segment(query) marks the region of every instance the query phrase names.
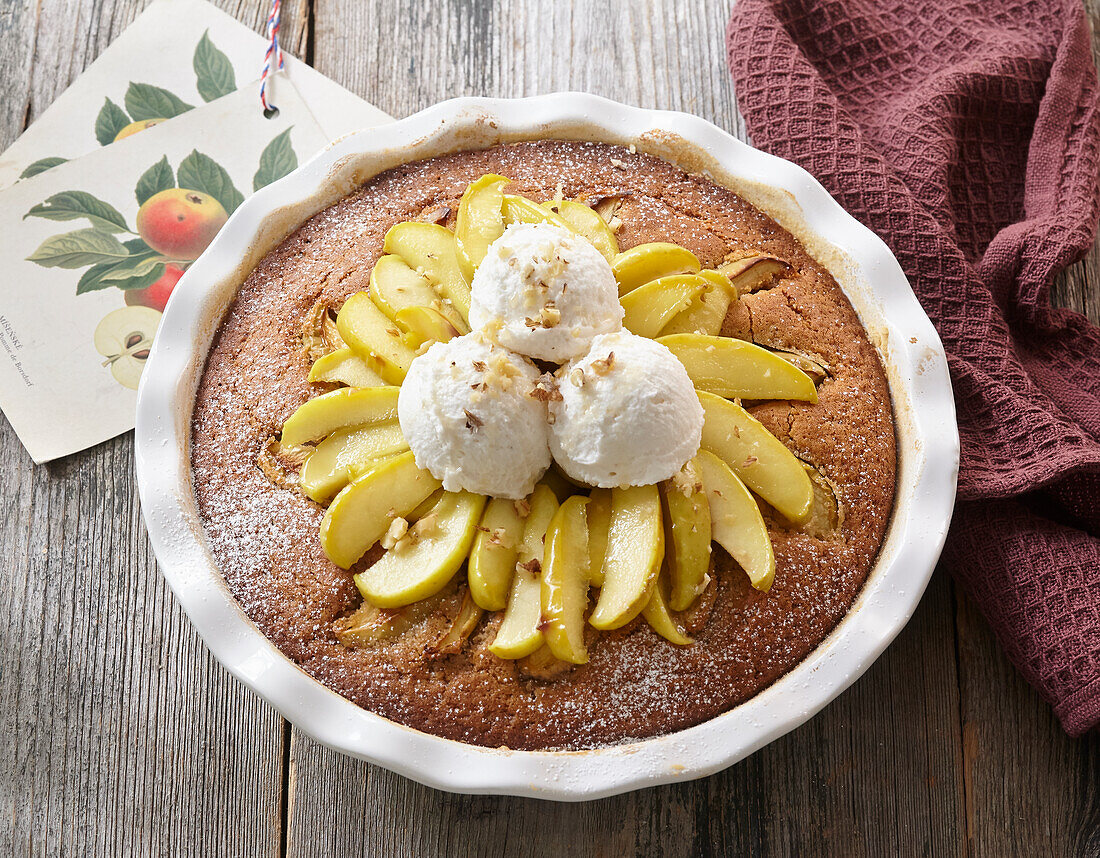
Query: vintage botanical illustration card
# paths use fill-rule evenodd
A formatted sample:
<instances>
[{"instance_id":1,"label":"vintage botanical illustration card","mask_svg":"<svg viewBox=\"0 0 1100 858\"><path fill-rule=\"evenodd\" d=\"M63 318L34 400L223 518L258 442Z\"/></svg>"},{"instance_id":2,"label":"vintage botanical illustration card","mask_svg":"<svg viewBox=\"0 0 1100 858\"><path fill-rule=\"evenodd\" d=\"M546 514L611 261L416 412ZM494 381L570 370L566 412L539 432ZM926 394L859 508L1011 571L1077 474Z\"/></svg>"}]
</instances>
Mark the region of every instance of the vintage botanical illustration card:
<instances>
[{"instance_id":1,"label":"vintage botanical illustration card","mask_svg":"<svg viewBox=\"0 0 1100 858\"><path fill-rule=\"evenodd\" d=\"M0 158L0 188L108 145L155 124L163 123L240 89L249 90L258 105L258 83L267 40L203 0L155 0L38 119ZM355 130L389 121L389 116L291 56L285 54L285 68L272 83L272 101L278 106L281 81L285 78L293 84L329 140Z\"/></svg>"},{"instance_id":2,"label":"vintage botanical illustration card","mask_svg":"<svg viewBox=\"0 0 1100 858\"><path fill-rule=\"evenodd\" d=\"M6 273L0 295L0 406L37 463L80 450L132 428L137 386L166 302L185 272L247 195L285 175L322 148L329 139L295 88L285 80L279 91L279 115L266 119L251 89L235 92L70 162L63 163L0 192L0 265ZM111 121L122 130L123 116Z\"/></svg>"}]
</instances>

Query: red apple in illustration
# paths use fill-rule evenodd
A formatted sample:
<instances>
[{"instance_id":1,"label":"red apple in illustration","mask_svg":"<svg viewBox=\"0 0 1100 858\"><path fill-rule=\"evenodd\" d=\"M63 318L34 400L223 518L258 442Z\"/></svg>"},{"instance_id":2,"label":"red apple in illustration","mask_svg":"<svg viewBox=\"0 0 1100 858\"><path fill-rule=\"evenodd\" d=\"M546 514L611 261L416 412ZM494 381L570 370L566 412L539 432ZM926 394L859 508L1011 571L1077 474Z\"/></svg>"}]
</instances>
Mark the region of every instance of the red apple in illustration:
<instances>
[{"instance_id":1,"label":"red apple in illustration","mask_svg":"<svg viewBox=\"0 0 1100 858\"><path fill-rule=\"evenodd\" d=\"M123 127L115 136L114 142L116 142L151 127L166 121L167 120L160 117L133 122Z\"/></svg>"},{"instance_id":2,"label":"red apple in illustration","mask_svg":"<svg viewBox=\"0 0 1100 858\"><path fill-rule=\"evenodd\" d=\"M161 277L147 288L125 290L125 303L130 306L143 306L163 312L170 296L177 283L184 273L183 269L173 264L167 264Z\"/></svg>"},{"instance_id":3,"label":"red apple in illustration","mask_svg":"<svg viewBox=\"0 0 1100 858\"><path fill-rule=\"evenodd\" d=\"M155 251L171 260L192 261L200 255L227 220L227 213L221 204L211 196L202 192L179 188L162 190L148 199L138 211L136 222L139 235Z\"/></svg>"}]
</instances>

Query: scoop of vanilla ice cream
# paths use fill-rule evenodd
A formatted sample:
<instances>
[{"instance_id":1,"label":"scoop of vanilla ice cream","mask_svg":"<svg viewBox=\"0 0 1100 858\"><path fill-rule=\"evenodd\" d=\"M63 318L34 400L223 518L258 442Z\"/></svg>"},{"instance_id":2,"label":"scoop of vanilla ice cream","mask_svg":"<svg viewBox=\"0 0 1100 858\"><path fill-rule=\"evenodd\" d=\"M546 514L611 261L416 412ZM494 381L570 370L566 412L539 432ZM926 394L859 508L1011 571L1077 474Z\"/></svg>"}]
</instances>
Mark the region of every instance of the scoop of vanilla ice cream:
<instances>
[{"instance_id":1,"label":"scoop of vanilla ice cream","mask_svg":"<svg viewBox=\"0 0 1100 858\"><path fill-rule=\"evenodd\" d=\"M492 342L484 335L476 332L442 343L437 343L413 360L399 393L398 410L399 424L419 467L428 469L448 491L464 490L496 497L517 499L527 496L550 464L546 394L535 387L540 381L540 371L529 361Z\"/></svg>"},{"instance_id":2,"label":"scoop of vanilla ice cream","mask_svg":"<svg viewBox=\"0 0 1100 858\"><path fill-rule=\"evenodd\" d=\"M472 328L488 330L500 343L524 355L559 363L585 353L596 335L620 330L623 316L614 275L607 261L587 239L547 223L510 225L491 245L473 277L469 320Z\"/></svg>"},{"instance_id":3,"label":"scoop of vanilla ice cream","mask_svg":"<svg viewBox=\"0 0 1100 858\"><path fill-rule=\"evenodd\" d=\"M562 399L550 403L551 418L550 445L554 458L570 477L591 485L606 487L653 484L672 477L699 450L704 414L693 385L682 363L662 344L624 331L596 337L588 353L563 367L557 386Z\"/></svg>"}]
</instances>

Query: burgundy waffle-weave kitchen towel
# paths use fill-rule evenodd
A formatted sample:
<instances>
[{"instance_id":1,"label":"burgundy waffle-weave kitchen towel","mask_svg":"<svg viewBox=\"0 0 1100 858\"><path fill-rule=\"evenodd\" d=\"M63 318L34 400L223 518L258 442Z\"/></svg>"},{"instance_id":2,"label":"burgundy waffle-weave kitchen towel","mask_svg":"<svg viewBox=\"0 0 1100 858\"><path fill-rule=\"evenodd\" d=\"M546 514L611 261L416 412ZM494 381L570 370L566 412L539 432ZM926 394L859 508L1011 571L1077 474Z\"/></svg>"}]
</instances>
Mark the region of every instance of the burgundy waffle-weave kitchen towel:
<instances>
[{"instance_id":1,"label":"burgundy waffle-weave kitchen towel","mask_svg":"<svg viewBox=\"0 0 1100 858\"><path fill-rule=\"evenodd\" d=\"M893 250L946 344L963 444L958 503L945 554L946 564L986 615L1016 666L1051 703L1069 734L1081 734L1100 723L1100 331L1081 316L1050 307L1047 290L1054 274L1083 255L1091 245L1100 215L1100 105L1082 0L738 0L729 25L726 45L736 93L755 146L799 163L823 183L846 209L879 234Z\"/></svg>"}]
</instances>

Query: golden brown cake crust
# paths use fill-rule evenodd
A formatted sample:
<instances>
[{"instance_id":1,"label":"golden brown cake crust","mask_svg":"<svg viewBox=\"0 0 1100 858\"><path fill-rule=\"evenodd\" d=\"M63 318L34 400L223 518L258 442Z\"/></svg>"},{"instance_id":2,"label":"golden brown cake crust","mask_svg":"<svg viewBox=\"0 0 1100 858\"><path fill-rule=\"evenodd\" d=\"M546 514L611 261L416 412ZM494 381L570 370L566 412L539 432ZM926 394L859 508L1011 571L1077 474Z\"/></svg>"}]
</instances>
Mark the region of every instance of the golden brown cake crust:
<instances>
[{"instance_id":1,"label":"golden brown cake crust","mask_svg":"<svg viewBox=\"0 0 1100 858\"><path fill-rule=\"evenodd\" d=\"M234 595L261 631L309 674L365 708L420 730L476 744L517 748L586 748L674 731L709 719L757 693L800 662L844 616L877 555L892 506L895 476L895 440L888 387L879 361L841 289L789 233L726 189L653 158L600 144L539 141L452 155L397 167L311 219L262 260L243 285L214 340L198 393L192 430L192 461L197 499L211 549ZM261 450L298 406L321 390L306 380L310 365L301 345L302 321L319 297L337 308L349 294L365 289L388 227L456 203L469 182L490 171L511 177L514 191L542 200L554 196L560 180L565 198L622 195L620 247L659 239L690 247L707 267L761 249L792 263L793 270L768 288L744 297L727 318L725 333L817 356L830 368L817 404L779 402L759 406L752 411L803 460L817 468L840 501L842 521L814 536L788 529L769 516L778 565L770 593L757 593L721 548L714 546L718 596L694 646L674 647L638 621L593 641L590 662L556 679L536 680L486 650L500 618L483 622L461 654L433 658L424 651L446 622L435 616L395 641L369 649L347 649L334 636L333 623L361 602L352 578L325 558L317 536L323 509L291 489L279 488L257 465Z\"/></svg>"}]
</instances>

